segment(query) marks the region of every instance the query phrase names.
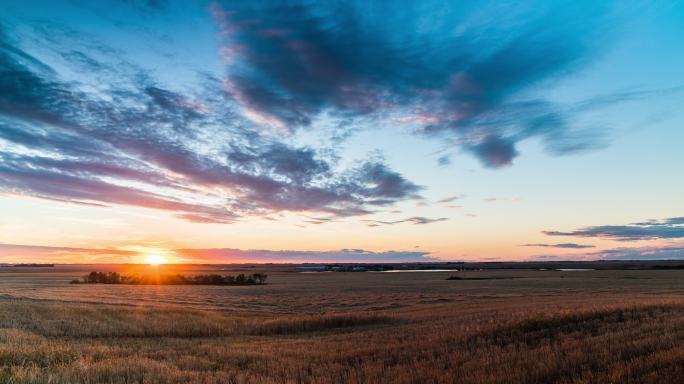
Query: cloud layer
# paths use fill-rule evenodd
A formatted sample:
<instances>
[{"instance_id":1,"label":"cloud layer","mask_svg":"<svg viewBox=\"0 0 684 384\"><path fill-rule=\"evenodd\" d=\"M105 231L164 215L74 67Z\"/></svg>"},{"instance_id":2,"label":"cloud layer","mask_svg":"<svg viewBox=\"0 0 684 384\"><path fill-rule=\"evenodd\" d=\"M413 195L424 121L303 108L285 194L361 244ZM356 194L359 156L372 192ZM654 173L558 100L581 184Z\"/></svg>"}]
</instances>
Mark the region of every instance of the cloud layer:
<instances>
[{"instance_id":1,"label":"cloud layer","mask_svg":"<svg viewBox=\"0 0 684 384\"><path fill-rule=\"evenodd\" d=\"M542 247L553 248L574 249L578 249L595 248L595 246L593 245L580 244L572 243L566 243L548 244L538 243L536 244L525 244L522 246L531 247Z\"/></svg>"},{"instance_id":2,"label":"cloud layer","mask_svg":"<svg viewBox=\"0 0 684 384\"><path fill-rule=\"evenodd\" d=\"M38 262L66 263L83 262L121 262L132 261L134 257L138 256L137 252L127 250L63 247L28 245L4 244L0 243L0 257L3 262L29 263Z\"/></svg>"},{"instance_id":3,"label":"cloud layer","mask_svg":"<svg viewBox=\"0 0 684 384\"><path fill-rule=\"evenodd\" d=\"M338 217L370 214L402 201L419 198L423 187L404 177L378 154L364 159L341 159L335 142L358 131L386 125L445 140L449 147L475 156L488 168L508 167L519 153L518 143L531 138L539 139L547 150L558 155L596 148L602 128L577 126L577 113L651 95L644 91L599 98L568 107L535 95L541 88L559 82L600 56L611 18L618 14L608 2L587 8L581 4L538 1L527 4L450 4L434 1L395 4L351 0L337 3L304 1L212 2L201 16L215 28L216 40L197 42L208 45L224 60L217 71L189 68L196 78L171 81L100 40L79 30L79 26L32 20L20 28L0 16L0 191L81 204L98 205L120 204L163 210L183 220L202 223L231 223L246 216L272 217L284 211ZM325 125L340 130L332 142L320 147L295 143L295 134L322 130ZM122 3L121 14L144 14L148 22L184 4L153 2L159 6L145 8ZM410 222L421 224L444 220L416 216L398 222L376 221L374 225ZM182 47L174 46L176 36L168 36L168 46L182 56ZM153 67L166 67L169 63L156 57ZM150 39L155 33L141 33L140 40Z\"/></svg>"},{"instance_id":4,"label":"cloud layer","mask_svg":"<svg viewBox=\"0 0 684 384\"><path fill-rule=\"evenodd\" d=\"M543 231L544 234L551 236L564 236L611 239L621 241L629 241L684 238L684 217L674 217L667 219L633 223L628 225L612 225L584 227L577 230L564 232L562 231Z\"/></svg>"},{"instance_id":5,"label":"cloud layer","mask_svg":"<svg viewBox=\"0 0 684 384\"><path fill-rule=\"evenodd\" d=\"M410 223L416 225L421 225L434 223L449 220L445 217L435 218L430 218L419 216L411 217L399 220L392 221L372 220L362 220L368 223L368 226L374 227L384 225L392 225L406 223Z\"/></svg>"},{"instance_id":6,"label":"cloud layer","mask_svg":"<svg viewBox=\"0 0 684 384\"><path fill-rule=\"evenodd\" d=\"M533 257L532 260L545 261L578 260L670 260L680 260L684 259L684 247L678 246L665 246L661 247L645 247L623 248L616 248L587 253L568 255L542 255Z\"/></svg>"},{"instance_id":7,"label":"cloud layer","mask_svg":"<svg viewBox=\"0 0 684 384\"><path fill-rule=\"evenodd\" d=\"M336 217L368 213L377 207L416 197L421 188L390 168L380 157L359 161L345 169L338 169L335 159L307 146L294 146L262 133L256 125L235 111L235 100L223 89L221 80L208 75L201 76L201 86L182 92L166 89L144 70L117 57L107 47L80 37L64 38L49 54L51 62L44 61L23 48L6 32L0 29L0 191L91 205L122 204L168 211L180 218L193 222L230 223L246 215L266 215L283 211L327 213ZM65 79L59 70L65 68L82 72L85 82Z\"/></svg>"},{"instance_id":8,"label":"cloud layer","mask_svg":"<svg viewBox=\"0 0 684 384\"><path fill-rule=\"evenodd\" d=\"M354 263L358 262L369 263L427 262L440 260L429 256L429 252L401 251L376 252L359 249L344 249L337 251L325 251L321 252L311 251L293 251L249 250L227 249L181 249L176 251L179 257L195 262L210 263L232 262L237 263L259 262L264 263L277 263L281 262L288 263Z\"/></svg>"},{"instance_id":9,"label":"cloud layer","mask_svg":"<svg viewBox=\"0 0 684 384\"><path fill-rule=\"evenodd\" d=\"M173 256L174 261L189 263L293 263L387 263L440 261L430 256L430 252L402 251L394 251L376 252L359 249L345 249L333 251L261 250L247 250L224 248L214 249L178 249L168 252L168 256ZM0 244L0 258L6 262L28 263L33 262L76 263L139 263L143 261L145 255L143 251L111 249L55 247L28 245Z\"/></svg>"},{"instance_id":10,"label":"cloud layer","mask_svg":"<svg viewBox=\"0 0 684 384\"><path fill-rule=\"evenodd\" d=\"M222 36L222 52L227 63L226 88L254 120L289 131L312 126L322 114L344 121L373 121L377 124L392 123L411 123L420 133L443 137L463 150L477 157L485 166L495 168L508 166L519 153L517 143L535 137L540 139L551 153L568 153L587 150L598 145L596 133L587 136L585 127L576 127L571 109L546 100L520 96L537 87L557 81L591 61L601 53L613 11L608 3L586 8L579 3L538 2L530 4L492 4L472 2L445 6L442 2L432 1L396 4L352 0L339 3L312 3L307 1L219 2L211 4L211 12ZM599 105L588 103L585 110Z\"/></svg>"}]
</instances>

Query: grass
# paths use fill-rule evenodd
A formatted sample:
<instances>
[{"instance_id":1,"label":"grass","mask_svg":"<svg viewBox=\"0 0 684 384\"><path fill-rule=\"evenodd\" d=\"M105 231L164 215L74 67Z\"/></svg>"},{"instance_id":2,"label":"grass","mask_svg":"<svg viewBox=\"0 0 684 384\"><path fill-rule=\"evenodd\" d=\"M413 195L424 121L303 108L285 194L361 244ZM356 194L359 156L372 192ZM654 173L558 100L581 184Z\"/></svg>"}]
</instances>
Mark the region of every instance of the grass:
<instances>
[{"instance_id":1,"label":"grass","mask_svg":"<svg viewBox=\"0 0 684 384\"><path fill-rule=\"evenodd\" d=\"M455 383L680 383L684 374L684 296L678 293L652 294L658 291L671 289L684 272L663 271L664 275L651 271L646 279L624 279L626 272L610 275L610 282L630 283L628 296L608 284L596 284L597 275L581 274L552 277L560 288L550 293L526 271L519 289L536 295L510 296L521 281L496 279L448 282L445 275L342 274L338 276L282 275L267 287L280 303L279 311L262 310L257 304L232 310L184 308L162 305L112 305L0 297L0 383ZM308 313L298 310L301 295L320 306ZM224 287L223 295L237 295L249 287ZM475 288L480 292L460 301L458 294ZM207 288L206 299L217 297L219 291ZM350 299L369 299L358 305ZM301 291L297 284L310 285ZM172 294L176 290L154 291ZM498 277L511 277L509 271Z\"/></svg>"},{"instance_id":2,"label":"grass","mask_svg":"<svg viewBox=\"0 0 684 384\"><path fill-rule=\"evenodd\" d=\"M277 318L269 321L253 323L251 327L246 329L246 333L264 336L269 335L281 335L294 334L308 332L316 332L349 328L396 323L397 319L390 316L375 314L338 314L326 315L298 316Z\"/></svg>"},{"instance_id":3,"label":"grass","mask_svg":"<svg viewBox=\"0 0 684 384\"><path fill-rule=\"evenodd\" d=\"M491 277L464 277L456 275L451 275L453 276L449 276L446 280L469 280L473 281L482 280L501 280L512 279L515 277L501 277L497 276Z\"/></svg>"}]
</instances>

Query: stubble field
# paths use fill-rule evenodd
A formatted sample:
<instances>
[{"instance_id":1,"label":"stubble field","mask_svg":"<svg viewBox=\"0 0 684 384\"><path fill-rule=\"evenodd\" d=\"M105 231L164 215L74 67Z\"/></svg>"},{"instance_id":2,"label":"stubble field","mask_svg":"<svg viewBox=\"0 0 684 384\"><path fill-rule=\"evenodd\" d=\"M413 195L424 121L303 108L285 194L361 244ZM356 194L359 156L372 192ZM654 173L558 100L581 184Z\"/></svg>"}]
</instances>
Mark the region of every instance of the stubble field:
<instances>
[{"instance_id":1,"label":"stubble field","mask_svg":"<svg viewBox=\"0 0 684 384\"><path fill-rule=\"evenodd\" d=\"M459 272L347 273L299 273L289 266L232 266L228 267L185 267L184 273L216 272L225 274L263 272L269 275L266 286L145 286L69 285L68 281L85 273L90 267L6 269L0 272L0 383L495 383L675 383L684 381L684 270L612 270L578 271L497 270ZM445 280L452 275L459 275L464 280ZM129 267L109 266L113 271Z\"/></svg>"}]
</instances>

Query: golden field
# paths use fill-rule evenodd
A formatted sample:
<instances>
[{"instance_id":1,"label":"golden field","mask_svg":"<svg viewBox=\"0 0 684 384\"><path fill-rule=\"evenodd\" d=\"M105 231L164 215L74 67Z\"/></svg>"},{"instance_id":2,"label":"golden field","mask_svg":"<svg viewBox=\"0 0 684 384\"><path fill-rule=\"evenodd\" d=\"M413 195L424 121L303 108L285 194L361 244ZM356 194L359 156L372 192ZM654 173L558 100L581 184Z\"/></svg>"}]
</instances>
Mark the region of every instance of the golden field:
<instances>
[{"instance_id":1,"label":"golden field","mask_svg":"<svg viewBox=\"0 0 684 384\"><path fill-rule=\"evenodd\" d=\"M219 271L224 274L258 270L269 274L267 286L74 286L66 283L87 269L72 267L50 268L0 271L0 383L628 383L675 383L684 381L684 270L586 271L490 270L461 272L399 273L298 273L288 266L235 266ZM188 267L187 273L199 273L210 267ZM451 275L465 276L466 280L445 280Z\"/></svg>"}]
</instances>

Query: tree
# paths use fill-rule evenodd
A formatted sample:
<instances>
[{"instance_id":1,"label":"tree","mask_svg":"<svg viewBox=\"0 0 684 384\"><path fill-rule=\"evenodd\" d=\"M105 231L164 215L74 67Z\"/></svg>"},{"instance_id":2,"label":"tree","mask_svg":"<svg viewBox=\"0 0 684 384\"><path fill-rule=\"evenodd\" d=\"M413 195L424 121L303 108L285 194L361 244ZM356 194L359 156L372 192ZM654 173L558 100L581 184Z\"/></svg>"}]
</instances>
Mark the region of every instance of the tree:
<instances>
[{"instance_id":1,"label":"tree","mask_svg":"<svg viewBox=\"0 0 684 384\"><path fill-rule=\"evenodd\" d=\"M246 278L244 274L240 274L236 277L235 282L238 284L245 284L246 280Z\"/></svg>"},{"instance_id":2,"label":"tree","mask_svg":"<svg viewBox=\"0 0 684 384\"><path fill-rule=\"evenodd\" d=\"M258 284L262 284L266 281L267 275L265 274L259 273L255 273L254 275L253 273L253 278Z\"/></svg>"}]
</instances>

